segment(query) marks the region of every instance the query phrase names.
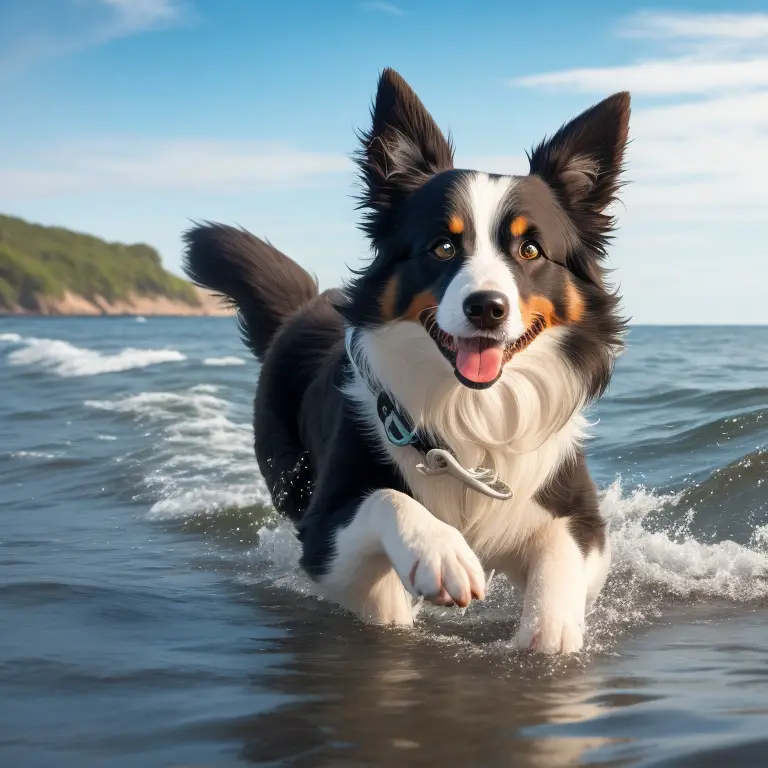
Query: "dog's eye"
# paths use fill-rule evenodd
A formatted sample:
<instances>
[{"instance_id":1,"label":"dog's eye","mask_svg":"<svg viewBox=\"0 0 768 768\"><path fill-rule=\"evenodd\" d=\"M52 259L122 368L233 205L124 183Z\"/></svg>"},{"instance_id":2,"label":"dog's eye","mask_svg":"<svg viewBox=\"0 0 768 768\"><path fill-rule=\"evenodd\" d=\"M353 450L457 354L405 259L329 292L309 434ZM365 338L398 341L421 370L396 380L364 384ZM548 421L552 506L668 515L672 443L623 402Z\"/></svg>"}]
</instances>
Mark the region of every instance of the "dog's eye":
<instances>
[{"instance_id":1,"label":"dog's eye","mask_svg":"<svg viewBox=\"0 0 768 768\"><path fill-rule=\"evenodd\" d=\"M520 257L526 260L532 260L538 258L541 254L540 246L533 241L529 240L522 243L519 248L519 253Z\"/></svg>"},{"instance_id":2,"label":"dog's eye","mask_svg":"<svg viewBox=\"0 0 768 768\"><path fill-rule=\"evenodd\" d=\"M443 241L433 248L432 252L434 256L441 260L447 260L452 258L456 252L455 246L449 241Z\"/></svg>"}]
</instances>

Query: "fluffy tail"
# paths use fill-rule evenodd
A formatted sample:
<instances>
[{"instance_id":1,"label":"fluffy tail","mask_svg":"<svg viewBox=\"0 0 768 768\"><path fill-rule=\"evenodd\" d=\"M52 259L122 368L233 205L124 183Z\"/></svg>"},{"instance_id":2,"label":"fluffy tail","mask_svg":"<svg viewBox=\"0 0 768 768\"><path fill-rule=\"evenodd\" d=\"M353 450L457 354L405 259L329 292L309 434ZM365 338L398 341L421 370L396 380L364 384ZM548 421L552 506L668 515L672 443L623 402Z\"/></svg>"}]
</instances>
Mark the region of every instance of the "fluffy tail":
<instances>
[{"instance_id":1,"label":"fluffy tail","mask_svg":"<svg viewBox=\"0 0 768 768\"><path fill-rule=\"evenodd\" d=\"M241 229L214 223L207 223L185 232L186 253L183 266L186 273L193 282L225 297L231 305L237 309L243 340L257 358L263 358L275 334L286 319L303 305L318 295L318 283L312 276L292 260L269 244Z\"/></svg>"}]
</instances>

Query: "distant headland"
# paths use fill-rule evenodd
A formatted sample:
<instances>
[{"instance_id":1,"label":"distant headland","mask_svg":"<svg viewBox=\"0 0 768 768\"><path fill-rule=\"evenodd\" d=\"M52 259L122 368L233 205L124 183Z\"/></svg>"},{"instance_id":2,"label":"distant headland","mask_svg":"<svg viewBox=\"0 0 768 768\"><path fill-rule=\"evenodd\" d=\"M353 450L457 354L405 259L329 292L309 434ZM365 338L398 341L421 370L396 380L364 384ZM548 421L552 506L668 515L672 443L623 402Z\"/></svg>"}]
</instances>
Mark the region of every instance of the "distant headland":
<instances>
[{"instance_id":1,"label":"distant headland","mask_svg":"<svg viewBox=\"0 0 768 768\"><path fill-rule=\"evenodd\" d=\"M145 244L128 245L108 242L93 236L64 229L33 224L16 217L0 215L0 315L131 315L210 316L230 315L231 311L217 297L166 271L156 250Z\"/></svg>"}]
</instances>

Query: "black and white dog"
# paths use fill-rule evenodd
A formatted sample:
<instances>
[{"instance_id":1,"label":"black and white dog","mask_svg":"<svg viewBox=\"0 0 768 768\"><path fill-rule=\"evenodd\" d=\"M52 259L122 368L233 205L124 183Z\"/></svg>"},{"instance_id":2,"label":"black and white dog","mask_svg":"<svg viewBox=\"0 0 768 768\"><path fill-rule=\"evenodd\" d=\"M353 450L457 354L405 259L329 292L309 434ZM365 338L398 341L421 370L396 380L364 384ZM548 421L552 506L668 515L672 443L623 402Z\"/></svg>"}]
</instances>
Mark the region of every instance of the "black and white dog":
<instances>
[{"instance_id":1,"label":"black and white dog","mask_svg":"<svg viewBox=\"0 0 768 768\"><path fill-rule=\"evenodd\" d=\"M276 508L295 522L302 547L301 564L327 597L369 621L407 625L413 621L415 596L437 604L465 606L484 597L486 571L504 572L525 594L517 644L541 652L573 652L582 648L585 614L604 584L610 561L609 543L581 448L587 426L581 410L607 388L626 323L619 316L617 295L606 288L603 261L615 222L607 209L616 198L628 131L630 97L620 92L590 108L531 151L528 176L510 177L453 168L453 148L403 78L388 68L380 77L370 130L361 135L362 227L372 243L374 259L343 288L319 293L315 280L287 256L243 230L216 224L197 227L186 233L186 271L194 281L227 297L238 309L244 341L262 363L255 404L255 452Z\"/></svg>"}]
</instances>

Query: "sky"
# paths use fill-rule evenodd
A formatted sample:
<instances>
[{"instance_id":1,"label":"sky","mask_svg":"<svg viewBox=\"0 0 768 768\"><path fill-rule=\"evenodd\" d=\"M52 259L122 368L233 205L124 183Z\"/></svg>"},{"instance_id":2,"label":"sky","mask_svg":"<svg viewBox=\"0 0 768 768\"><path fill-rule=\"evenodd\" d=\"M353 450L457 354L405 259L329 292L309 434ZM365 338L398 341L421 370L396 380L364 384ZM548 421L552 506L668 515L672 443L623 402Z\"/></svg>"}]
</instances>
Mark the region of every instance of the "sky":
<instances>
[{"instance_id":1,"label":"sky","mask_svg":"<svg viewBox=\"0 0 768 768\"><path fill-rule=\"evenodd\" d=\"M526 150L584 109L618 90L630 90L633 100L626 178L609 265L635 323L768 323L768 14L765 1L632 3L540 0L529 4L451 0L327 0L0 0L0 211L45 224L58 225L125 242L147 242L158 249L168 269L180 273L183 231L194 221L211 220L240 225L265 238L319 276L322 287L331 287L371 256L357 225L356 182L350 155L356 148L355 130L367 127L378 74L387 65L401 72L456 144L456 166L509 174L527 173Z\"/></svg>"}]
</instances>

